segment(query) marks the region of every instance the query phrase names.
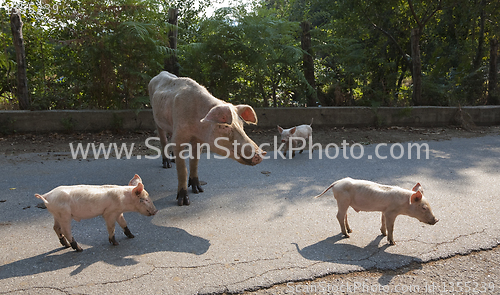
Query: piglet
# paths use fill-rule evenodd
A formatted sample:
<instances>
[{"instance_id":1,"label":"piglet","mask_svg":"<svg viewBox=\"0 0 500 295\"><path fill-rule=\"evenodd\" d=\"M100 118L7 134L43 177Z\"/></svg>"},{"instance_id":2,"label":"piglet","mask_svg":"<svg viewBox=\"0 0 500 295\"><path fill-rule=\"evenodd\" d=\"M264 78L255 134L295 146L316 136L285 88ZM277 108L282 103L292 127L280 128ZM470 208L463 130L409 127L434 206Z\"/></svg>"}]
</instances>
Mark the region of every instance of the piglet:
<instances>
[{"instance_id":1,"label":"piglet","mask_svg":"<svg viewBox=\"0 0 500 295\"><path fill-rule=\"evenodd\" d=\"M307 141L312 141L312 129L313 117L309 125L306 124L287 129L284 129L278 125L277 127L279 132L281 136L281 142L286 144L292 153L292 157L296 156L295 155L295 151L300 141L302 143L300 153L304 151ZM286 150L284 154L286 157Z\"/></svg>"},{"instance_id":2,"label":"piglet","mask_svg":"<svg viewBox=\"0 0 500 295\"><path fill-rule=\"evenodd\" d=\"M74 249L79 252L84 250L77 244L71 232L71 219L78 221L82 219L89 219L97 216L101 216L105 219L109 236L109 242L115 245L119 244L115 238L115 220L123 228L125 235L129 238L134 238L134 236L130 231L124 218L123 213L133 211L138 212L146 216L151 216L156 214L158 210L155 207L143 185L141 178L136 174L130 181L128 186L106 185L99 186L91 185L60 186L43 195L35 194L36 197L42 199L48 210L54 216L54 229L59 239L61 244L67 248L71 246Z\"/></svg>"},{"instance_id":3,"label":"piglet","mask_svg":"<svg viewBox=\"0 0 500 295\"><path fill-rule=\"evenodd\" d=\"M408 190L394 186L381 185L377 183L364 180L358 180L347 177L333 183L319 195L313 198L317 198L321 196L331 189L337 202L338 208L337 218L340 224L342 232L347 238L352 231L348 224L347 217L347 210L350 205L356 212L363 211L382 211L382 224L381 229L382 235L386 235L390 244L394 245L393 233L395 218L401 214L416 218L420 221L428 224L433 225L439 221L432 212L430 204L424 196L422 187L419 182L414 186L412 190Z\"/></svg>"}]
</instances>

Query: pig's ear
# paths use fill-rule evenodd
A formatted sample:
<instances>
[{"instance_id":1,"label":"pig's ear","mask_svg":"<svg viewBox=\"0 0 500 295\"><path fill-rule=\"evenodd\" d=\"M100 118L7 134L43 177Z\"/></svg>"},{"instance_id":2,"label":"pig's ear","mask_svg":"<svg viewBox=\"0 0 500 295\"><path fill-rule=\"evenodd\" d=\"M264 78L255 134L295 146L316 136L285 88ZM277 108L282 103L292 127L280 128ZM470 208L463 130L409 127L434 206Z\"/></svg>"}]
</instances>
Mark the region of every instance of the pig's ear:
<instances>
[{"instance_id":1,"label":"pig's ear","mask_svg":"<svg viewBox=\"0 0 500 295\"><path fill-rule=\"evenodd\" d=\"M211 122L219 124L229 124L229 126L232 122L232 113L229 105L220 105L212 108L207 114L200 122Z\"/></svg>"},{"instance_id":2,"label":"pig's ear","mask_svg":"<svg viewBox=\"0 0 500 295\"><path fill-rule=\"evenodd\" d=\"M419 191L415 192L415 193L411 195L410 203L418 202L421 201L422 197L422 193Z\"/></svg>"},{"instance_id":3,"label":"pig's ear","mask_svg":"<svg viewBox=\"0 0 500 295\"><path fill-rule=\"evenodd\" d=\"M239 105L235 106L237 110L238 115L247 123L256 125L258 120L257 121L257 116L254 110L251 106L243 104L241 105Z\"/></svg>"},{"instance_id":4,"label":"pig's ear","mask_svg":"<svg viewBox=\"0 0 500 295\"><path fill-rule=\"evenodd\" d=\"M423 193L423 189L420 183L418 183L413 187L412 191L416 192L419 191Z\"/></svg>"},{"instance_id":5,"label":"pig's ear","mask_svg":"<svg viewBox=\"0 0 500 295\"><path fill-rule=\"evenodd\" d=\"M291 134L293 135L296 131L296 127L293 127L290 131Z\"/></svg>"},{"instance_id":6,"label":"pig's ear","mask_svg":"<svg viewBox=\"0 0 500 295\"><path fill-rule=\"evenodd\" d=\"M132 193L136 195L137 196L139 196L142 192L144 188L144 185L142 183L138 183L136 187L132 190Z\"/></svg>"},{"instance_id":7,"label":"pig's ear","mask_svg":"<svg viewBox=\"0 0 500 295\"><path fill-rule=\"evenodd\" d=\"M283 132L283 128L278 125L277 127L280 134L284 133Z\"/></svg>"},{"instance_id":8,"label":"pig's ear","mask_svg":"<svg viewBox=\"0 0 500 295\"><path fill-rule=\"evenodd\" d=\"M142 180L138 174L135 174L133 178L130 181L128 185L131 186L135 186L139 183L142 183Z\"/></svg>"}]
</instances>

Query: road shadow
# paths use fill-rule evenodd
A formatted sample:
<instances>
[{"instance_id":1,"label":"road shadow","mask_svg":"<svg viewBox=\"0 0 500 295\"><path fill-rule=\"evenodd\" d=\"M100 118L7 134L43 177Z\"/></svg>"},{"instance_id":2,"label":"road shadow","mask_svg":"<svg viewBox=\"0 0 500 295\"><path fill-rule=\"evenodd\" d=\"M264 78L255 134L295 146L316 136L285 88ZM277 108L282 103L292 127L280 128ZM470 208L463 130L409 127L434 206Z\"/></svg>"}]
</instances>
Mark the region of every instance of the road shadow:
<instances>
[{"instance_id":1,"label":"road shadow","mask_svg":"<svg viewBox=\"0 0 500 295\"><path fill-rule=\"evenodd\" d=\"M149 225L153 227L148 232L155 235L154 241L142 239L137 236L133 239L129 239L122 237L122 233L118 232L117 239L121 245L115 246L103 243L89 248L85 247L83 252L78 252L62 247L35 256L20 260L0 266L0 280L8 278L17 277L28 276L46 272L55 271L74 266L78 266L70 275L76 275L88 267L98 262L103 262L117 267L135 265L140 263L131 256L138 256L151 253L162 252L168 252L187 253L197 255L201 255L208 251L210 244L209 240L196 236L190 234L184 230L179 228ZM86 239L82 238L82 242Z\"/></svg>"},{"instance_id":2,"label":"road shadow","mask_svg":"<svg viewBox=\"0 0 500 295\"><path fill-rule=\"evenodd\" d=\"M314 261L319 261L359 266L367 270L374 269L382 271L387 270L391 270L412 264L412 268L408 270L421 269L421 259L416 257L385 252L388 247L398 247L385 244L379 247L380 243L385 236L380 235L365 247L360 247L355 245L339 243L338 242L346 238L341 233L300 249L298 244L294 243L298 252L303 258ZM385 285L389 284L393 276L382 272L383 274L379 281L380 285Z\"/></svg>"}]
</instances>

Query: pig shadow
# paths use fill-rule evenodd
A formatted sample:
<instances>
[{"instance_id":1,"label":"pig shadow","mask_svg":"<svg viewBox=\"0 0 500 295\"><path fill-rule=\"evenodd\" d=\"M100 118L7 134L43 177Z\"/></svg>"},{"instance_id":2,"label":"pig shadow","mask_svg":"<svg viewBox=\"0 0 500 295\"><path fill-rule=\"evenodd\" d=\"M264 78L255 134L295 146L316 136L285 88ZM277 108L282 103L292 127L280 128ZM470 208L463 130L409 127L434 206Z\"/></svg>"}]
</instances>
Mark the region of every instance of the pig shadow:
<instances>
[{"instance_id":1,"label":"pig shadow","mask_svg":"<svg viewBox=\"0 0 500 295\"><path fill-rule=\"evenodd\" d=\"M148 232L155 235L154 239L149 239L143 234L136 235L135 239L129 239L123 236L123 232L117 231L117 239L121 245L113 246L107 242L89 248L84 246L84 252L78 252L61 247L42 254L10 263L0 266L0 279L33 275L41 273L59 270L74 266L78 266L70 275L76 275L93 264L99 262L103 262L117 267L135 265L140 263L130 256L138 256L146 254L165 251L201 255L208 251L210 244L209 240L189 234L185 230L173 227L167 227L152 225L148 225L148 227L154 226ZM78 241L85 242L85 237L82 236ZM56 237L54 233L54 241Z\"/></svg>"},{"instance_id":2,"label":"pig shadow","mask_svg":"<svg viewBox=\"0 0 500 295\"><path fill-rule=\"evenodd\" d=\"M391 245L385 244L379 247L380 242L386 237L380 235L365 247L359 247L354 245L336 243L346 238L341 233L309 246L300 249L298 244L294 243L299 254L306 259L316 261L330 262L334 263L359 266L367 270L374 269L381 271L382 276L379 280L380 285L385 285L389 284L393 276L386 270L392 270L406 266L410 266L409 270L420 269L422 260L416 257L398 254L387 253L385 250Z\"/></svg>"}]
</instances>

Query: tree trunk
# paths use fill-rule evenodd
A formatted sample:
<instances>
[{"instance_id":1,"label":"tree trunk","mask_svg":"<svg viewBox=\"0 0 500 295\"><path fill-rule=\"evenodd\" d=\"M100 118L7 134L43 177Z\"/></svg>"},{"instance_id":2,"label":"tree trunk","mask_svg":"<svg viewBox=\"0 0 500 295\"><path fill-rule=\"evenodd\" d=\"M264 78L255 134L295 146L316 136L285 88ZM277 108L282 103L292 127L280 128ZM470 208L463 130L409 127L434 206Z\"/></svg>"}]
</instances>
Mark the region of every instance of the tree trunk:
<instances>
[{"instance_id":1,"label":"tree trunk","mask_svg":"<svg viewBox=\"0 0 500 295\"><path fill-rule=\"evenodd\" d=\"M27 73L27 69L25 51L24 42L22 32L22 28L23 24L20 13L17 9L13 8L11 12L10 18L12 35L13 35L13 42L15 49L16 53L17 71L17 93L19 104L19 108L23 110L27 110L31 108L28 89Z\"/></svg>"},{"instance_id":2,"label":"tree trunk","mask_svg":"<svg viewBox=\"0 0 500 295\"><path fill-rule=\"evenodd\" d=\"M498 76L498 58L499 44L498 39L490 39L490 57L489 68L488 89L487 104L500 104L500 96L497 92Z\"/></svg>"},{"instance_id":3,"label":"tree trunk","mask_svg":"<svg viewBox=\"0 0 500 295\"><path fill-rule=\"evenodd\" d=\"M179 71L180 67L178 63L176 54L177 46L177 42L178 32L177 28L178 22L178 8L170 8L168 12L168 23L175 27L169 31L168 37L169 41L168 47L173 51L168 58L165 59L164 70L165 70L177 76L179 75Z\"/></svg>"},{"instance_id":4,"label":"tree trunk","mask_svg":"<svg viewBox=\"0 0 500 295\"><path fill-rule=\"evenodd\" d=\"M412 68L413 90L413 94L412 98L414 105L423 105L424 103L422 100L422 75L421 64L419 43L420 37L420 28L414 28L411 32L411 40Z\"/></svg>"},{"instance_id":5,"label":"tree trunk","mask_svg":"<svg viewBox=\"0 0 500 295\"><path fill-rule=\"evenodd\" d=\"M312 48L311 43L311 33L310 35L311 26L310 22L304 20L301 24L302 31L301 40L301 46L303 51L305 52L303 56L303 70L305 78L311 88L308 89L306 99L307 97L307 106L316 106L317 94L315 82L314 65Z\"/></svg>"},{"instance_id":6,"label":"tree trunk","mask_svg":"<svg viewBox=\"0 0 500 295\"><path fill-rule=\"evenodd\" d=\"M473 70L475 71L480 68L483 55L484 42L485 38L484 30L485 22L485 14L484 7L486 6L486 2L487 1L483 0L481 2L481 9L479 21L479 30L478 45L475 58L474 57L473 64Z\"/></svg>"}]
</instances>

